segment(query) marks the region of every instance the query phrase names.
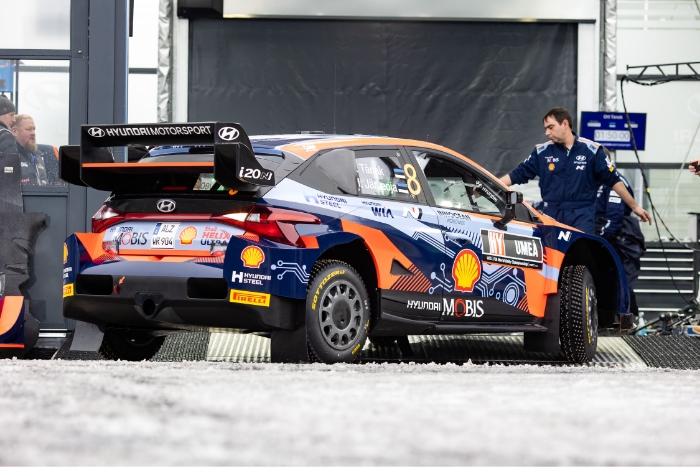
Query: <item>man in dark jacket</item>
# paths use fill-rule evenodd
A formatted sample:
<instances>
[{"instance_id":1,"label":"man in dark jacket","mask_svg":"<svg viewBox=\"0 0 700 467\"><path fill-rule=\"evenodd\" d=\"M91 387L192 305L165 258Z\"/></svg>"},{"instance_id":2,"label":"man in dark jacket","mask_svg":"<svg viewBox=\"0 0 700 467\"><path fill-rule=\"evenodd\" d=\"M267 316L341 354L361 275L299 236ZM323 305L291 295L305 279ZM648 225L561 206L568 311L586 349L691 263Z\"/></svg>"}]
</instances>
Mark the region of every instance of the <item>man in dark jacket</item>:
<instances>
[{"instance_id":1,"label":"man in dark jacket","mask_svg":"<svg viewBox=\"0 0 700 467\"><path fill-rule=\"evenodd\" d=\"M553 108L543 118L546 134L550 141L536 146L530 156L507 175L501 177L501 181L508 186L515 184L522 184L539 176L539 184L543 200L543 213L558 221L593 235L595 231L594 205L598 186L602 183L612 188L631 209L637 215L644 221L651 223L651 217L628 193L617 172L599 144L577 136L572 130L572 118L568 111L562 108Z\"/></svg>"},{"instance_id":2,"label":"man in dark jacket","mask_svg":"<svg viewBox=\"0 0 700 467\"><path fill-rule=\"evenodd\" d=\"M43 155L38 149L36 142L35 124L33 120L30 116L23 114L19 114L15 116L15 123L12 128L12 131L17 143L18 151L20 155L21 175L21 183L24 185L44 186L48 184L48 180L46 166Z\"/></svg>"},{"instance_id":3,"label":"man in dark jacket","mask_svg":"<svg viewBox=\"0 0 700 467\"><path fill-rule=\"evenodd\" d=\"M633 290L636 285L639 276L641 265L640 259L645 251L644 237L641 231L639 222L632 214L630 207L624 203L618 194L605 185L601 185L598 190L597 198L595 203L596 233L606 239L615 249L623 264L627 277L630 295L630 310L634 315L638 315L638 309L635 295ZM621 175L619 177L632 197L633 192L627 180Z\"/></svg>"},{"instance_id":4,"label":"man in dark jacket","mask_svg":"<svg viewBox=\"0 0 700 467\"><path fill-rule=\"evenodd\" d=\"M11 154L17 154L18 152L14 136L10 129L15 122L15 106L8 98L3 95L0 95L0 154L7 156Z\"/></svg>"}]
</instances>

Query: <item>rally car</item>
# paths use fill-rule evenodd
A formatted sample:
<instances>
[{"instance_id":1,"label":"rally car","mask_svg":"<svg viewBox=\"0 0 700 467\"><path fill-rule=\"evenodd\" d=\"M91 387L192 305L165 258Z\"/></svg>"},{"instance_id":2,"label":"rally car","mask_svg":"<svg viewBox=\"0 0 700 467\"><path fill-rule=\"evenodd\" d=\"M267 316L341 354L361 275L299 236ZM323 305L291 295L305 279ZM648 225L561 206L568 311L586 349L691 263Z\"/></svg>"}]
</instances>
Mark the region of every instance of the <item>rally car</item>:
<instances>
[{"instance_id":1,"label":"rally car","mask_svg":"<svg viewBox=\"0 0 700 467\"><path fill-rule=\"evenodd\" d=\"M428 142L375 136L308 134L249 137L237 123L206 122L181 124L83 125L80 146L63 146L60 153L61 177L66 182L112 192L92 220L92 233L74 233L64 244L63 309L64 317L96 324L105 332L102 353L113 358L139 360L154 356L167 333L206 328L227 328L270 336L272 361L350 362L357 358L367 338L379 344L424 334L523 333L527 350L563 352L570 362L588 362L595 353L599 327L629 327L627 282L619 259L609 244L539 214L483 168L455 151ZM147 154L127 163L122 146L148 145Z\"/></svg>"}]
</instances>

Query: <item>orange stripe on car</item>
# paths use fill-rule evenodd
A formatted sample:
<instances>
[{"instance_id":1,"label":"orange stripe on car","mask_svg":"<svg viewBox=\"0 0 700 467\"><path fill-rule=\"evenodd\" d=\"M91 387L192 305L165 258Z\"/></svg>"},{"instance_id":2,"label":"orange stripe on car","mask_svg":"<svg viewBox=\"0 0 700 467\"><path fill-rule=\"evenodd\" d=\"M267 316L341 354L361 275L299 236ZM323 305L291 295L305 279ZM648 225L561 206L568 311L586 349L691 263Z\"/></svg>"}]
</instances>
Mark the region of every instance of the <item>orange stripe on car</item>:
<instances>
[{"instance_id":1,"label":"orange stripe on car","mask_svg":"<svg viewBox=\"0 0 700 467\"><path fill-rule=\"evenodd\" d=\"M302 236L300 237L304 244L306 248L310 248L315 249L319 248L318 240L317 237L313 236Z\"/></svg>"},{"instance_id":2,"label":"orange stripe on car","mask_svg":"<svg viewBox=\"0 0 700 467\"><path fill-rule=\"evenodd\" d=\"M390 289L396 280L402 276L395 276L391 274L391 265L394 258L398 261L408 270L414 265L391 241L382 231L353 222L341 219L343 231L354 233L362 237L370 252L373 258L377 272L378 282L378 287L384 289Z\"/></svg>"},{"instance_id":3,"label":"orange stripe on car","mask_svg":"<svg viewBox=\"0 0 700 467\"><path fill-rule=\"evenodd\" d=\"M15 324L20 315L24 300L24 296L5 296L2 302L2 309L0 312L0 335L1 335L9 331Z\"/></svg>"},{"instance_id":4,"label":"orange stripe on car","mask_svg":"<svg viewBox=\"0 0 700 467\"><path fill-rule=\"evenodd\" d=\"M560 270L560 268L565 256L565 254L557 250L549 248L550 247L545 247L546 263L547 265L555 268Z\"/></svg>"},{"instance_id":5,"label":"orange stripe on car","mask_svg":"<svg viewBox=\"0 0 700 467\"><path fill-rule=\"evenodd\" d=\"M526 290L529 312L533 315L540 318L544 317L547 297L545 293L545 287L547 282L552 282L545 278L538 269L526 268L522 268L525 276Z\"/></svg>"},{"instance_id":6,"label":"orange stripe on car","mask_svg":"<svg viewBox=\"0 0 700 467\"><path fill-rule=\"evenodd\" d=\"M98 233L84 233L76 232L75 234L78 239L82 244L86 250L92 261L105 253L102 246L104 234L104 232Z\"/></svg>"}]
</instances>

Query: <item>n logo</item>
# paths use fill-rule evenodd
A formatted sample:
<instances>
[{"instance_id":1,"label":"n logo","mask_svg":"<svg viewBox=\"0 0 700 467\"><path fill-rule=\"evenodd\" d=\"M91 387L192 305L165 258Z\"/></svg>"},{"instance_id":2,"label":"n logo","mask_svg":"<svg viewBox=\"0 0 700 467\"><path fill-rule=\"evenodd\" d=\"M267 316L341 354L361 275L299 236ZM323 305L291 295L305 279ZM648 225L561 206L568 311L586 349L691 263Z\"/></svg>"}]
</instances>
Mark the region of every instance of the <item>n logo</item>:
<instances>
[{"instance_id":1,"label":"n logo","mask_svg":"<svg viewBox=\"0 0 700 467\"><path fill-rule=\"evenodd\" d=\"M564 240L568 242L569 241L571 236L571 232L569 230L568 232L560 231L559 233L558 240Z\"/></svg>"}]
</instances>

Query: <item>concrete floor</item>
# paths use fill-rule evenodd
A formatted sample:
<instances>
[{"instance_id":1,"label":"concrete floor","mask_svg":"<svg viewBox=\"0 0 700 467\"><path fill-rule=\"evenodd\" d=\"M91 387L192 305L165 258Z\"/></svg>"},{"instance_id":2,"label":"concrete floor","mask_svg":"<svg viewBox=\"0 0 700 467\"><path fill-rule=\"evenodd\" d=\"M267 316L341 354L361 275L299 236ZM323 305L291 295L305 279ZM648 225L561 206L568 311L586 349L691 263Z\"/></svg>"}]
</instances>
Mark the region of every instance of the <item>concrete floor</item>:
<instances>
[{"instance_id":1,"label":"concrete floor","mask_svg":"<svg viewBox=\"0 0 700 467\"><path fill-rule=\"evenodd\" d=\"M4 428L0 441L0 464L488 464L700 464L699 421L695 407L700 371L570 367L390 364L344 365L286 365L196 362L181 363L0 360L0 422Z\"/></svg>"}]
</instances>

